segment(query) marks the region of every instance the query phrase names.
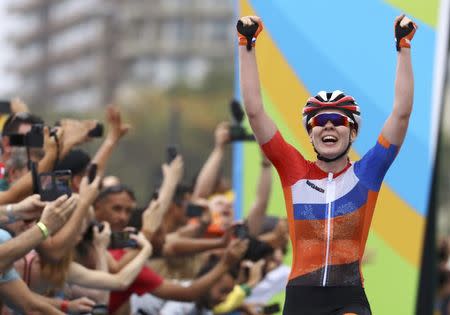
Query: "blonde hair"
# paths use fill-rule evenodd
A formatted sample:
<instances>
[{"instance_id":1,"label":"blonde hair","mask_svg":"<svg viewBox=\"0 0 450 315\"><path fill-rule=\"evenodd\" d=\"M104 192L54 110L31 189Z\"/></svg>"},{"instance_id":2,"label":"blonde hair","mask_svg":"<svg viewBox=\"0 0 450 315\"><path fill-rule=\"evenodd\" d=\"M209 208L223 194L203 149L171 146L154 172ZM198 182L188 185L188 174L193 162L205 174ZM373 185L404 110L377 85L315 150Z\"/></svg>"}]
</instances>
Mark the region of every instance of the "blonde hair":
<instances>
[{"instance_id":1,"label":"blonde hair","mask_svg":"<svg viewBox=\"0 0 450 315\"><path fill-rule=\"evenodd\" d=\"M72 249L68 254L63 257L58 263L51 262L46 259L42 256L40 256L40 262L41 274L42 278L52 285L57 289L62 289L66 281L69 272L70 264L72 263L74 254Z\"/></svg>"}]
</instances>

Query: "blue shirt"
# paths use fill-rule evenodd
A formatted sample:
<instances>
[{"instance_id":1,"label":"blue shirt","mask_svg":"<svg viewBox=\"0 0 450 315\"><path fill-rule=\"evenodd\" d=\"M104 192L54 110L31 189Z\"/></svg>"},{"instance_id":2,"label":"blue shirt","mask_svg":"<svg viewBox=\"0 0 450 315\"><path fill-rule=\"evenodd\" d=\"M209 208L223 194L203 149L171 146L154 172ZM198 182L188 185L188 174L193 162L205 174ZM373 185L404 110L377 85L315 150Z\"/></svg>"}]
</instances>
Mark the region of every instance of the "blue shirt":
<instances>
[{"instance_id":1,"label":"blue shirt","mask_svg":"<svg viewBox=\"0 0 450 315\"><path fill-rule=\"evenodd\" d=\"M0 272L0 284L6 283L12 281L20 279L20 277L16 270L12 266L11 268L2 272ZM10 240L11 236L6 230L0 229L0 244L2 244Z\"/></svg>"}]
</instances>

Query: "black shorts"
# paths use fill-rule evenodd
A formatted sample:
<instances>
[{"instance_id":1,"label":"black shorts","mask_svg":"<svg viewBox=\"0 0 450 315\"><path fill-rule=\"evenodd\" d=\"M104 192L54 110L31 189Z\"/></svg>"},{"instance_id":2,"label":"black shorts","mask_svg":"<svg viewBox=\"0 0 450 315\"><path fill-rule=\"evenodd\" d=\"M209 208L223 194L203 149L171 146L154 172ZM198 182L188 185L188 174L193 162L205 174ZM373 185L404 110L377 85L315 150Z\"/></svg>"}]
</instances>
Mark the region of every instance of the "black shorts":
<instances>
[{"instance_id":1,"label":"black shorts","mask_svg":"<svg viewBox=\"0 0 450 315\"><path fill-rule=\"evenodd\" d=\"M342 286L324 287L287 285L286 294L283 315L342 315L348 313L353 313L359 315L371 315L370 305L365 294L364 288L356 286Z\"/></svg>"}]
</instances>

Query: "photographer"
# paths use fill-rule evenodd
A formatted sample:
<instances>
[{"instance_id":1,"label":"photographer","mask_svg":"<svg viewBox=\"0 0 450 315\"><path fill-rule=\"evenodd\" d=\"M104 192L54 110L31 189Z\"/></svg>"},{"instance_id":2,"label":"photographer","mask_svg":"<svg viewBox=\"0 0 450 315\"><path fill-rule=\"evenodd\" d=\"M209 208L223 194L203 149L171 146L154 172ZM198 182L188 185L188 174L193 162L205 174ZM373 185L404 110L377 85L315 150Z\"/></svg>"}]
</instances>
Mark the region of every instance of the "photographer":
<instances>
[{"instance_id":1,"label":"photographer","mask_svg":"<svg viewBox=\"0 0 450 315\"><path fill-rule=\"evenodd\" d=\"M28 133L31 129L33 125L43 125L44 121L39 117L28 112L18 112L20 113L11 114L8 118L3 125L1 136L3 137L1 142L2 148L2 158L1 158L3 165L6 165L10 158L11 158L11 154L14 147L10 145L10 136L18 134L19 135L24 135ZM40 149L34 148L32 150L38 150ZM3 189L6 190L7 186Z\"/></svg>"}]
</instances>

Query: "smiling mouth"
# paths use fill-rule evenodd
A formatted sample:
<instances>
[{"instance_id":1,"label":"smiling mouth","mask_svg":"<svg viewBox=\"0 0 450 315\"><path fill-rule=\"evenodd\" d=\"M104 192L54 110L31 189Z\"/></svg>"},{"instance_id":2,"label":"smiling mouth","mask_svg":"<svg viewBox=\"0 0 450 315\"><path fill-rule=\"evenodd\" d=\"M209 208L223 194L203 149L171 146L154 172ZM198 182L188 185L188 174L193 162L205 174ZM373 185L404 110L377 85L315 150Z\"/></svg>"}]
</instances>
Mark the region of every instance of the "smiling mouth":
<instances>
[{"instance_id":1,"label":"smiling mouth","mask_svg":"<svg viewBox=\"0 0 450 315\"><path fill-rule=\"evenodd\" d=\"M328 135L329 136L325 136L321 138L322 142L327 143L328 143L332 144L337 142L339 140L336 137Z\"/></svg>"}]
</instances>

